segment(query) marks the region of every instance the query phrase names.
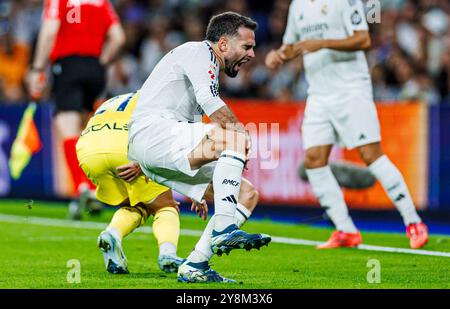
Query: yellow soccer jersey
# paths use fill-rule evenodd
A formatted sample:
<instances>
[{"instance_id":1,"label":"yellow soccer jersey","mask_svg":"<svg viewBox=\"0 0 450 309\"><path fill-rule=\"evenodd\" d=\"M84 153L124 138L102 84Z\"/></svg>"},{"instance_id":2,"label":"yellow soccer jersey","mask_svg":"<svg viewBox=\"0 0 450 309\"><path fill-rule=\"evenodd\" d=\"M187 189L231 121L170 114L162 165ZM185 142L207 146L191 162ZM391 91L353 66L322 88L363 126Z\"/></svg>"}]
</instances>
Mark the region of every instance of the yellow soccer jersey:
<instances>
[{"instance_id":1,"label":"yellow soccer jersey","mask_svg":"<svg viewBox=\"0 0 450 309\"><path fill-rule=\"evenodd\" d=\"M141 175L137 179L130 183L124 181L116 176L116 167L123 165L128 163L127 155L128 135L128 123L130 119L138 98L138 93L131 93L112 98L101 105L89 121L86 127L83 131L77 143L77 154L80 166L92 182L97 186L96 191L96 195L97 199L110 205L118 205L128 199L131 206L141 203L147 203L151 201L159 195L169 189L154 182L150 181L147 183L145 176Z\"/></svg>"},{"instance_id":2,"label":"yellow soccer jersey","mask_svg":"<svg viewBox=\"0 0 450 309\"><path fill-rule=\"evenodd\" d=\"M91 118L83 131L82 131L78 147L82 152L86 151L91 152L99 150L110 152L121 153L126 151L128 142L128 123L130 119L138 98L138 93L131 93L127 94L121 95L112 98L102 104ZM85 139L90 144L83 147L83 142ZM84 137L89 137L89 141ZM82 157L84 153L79 153Z\"/></svg>"}]
</instances>

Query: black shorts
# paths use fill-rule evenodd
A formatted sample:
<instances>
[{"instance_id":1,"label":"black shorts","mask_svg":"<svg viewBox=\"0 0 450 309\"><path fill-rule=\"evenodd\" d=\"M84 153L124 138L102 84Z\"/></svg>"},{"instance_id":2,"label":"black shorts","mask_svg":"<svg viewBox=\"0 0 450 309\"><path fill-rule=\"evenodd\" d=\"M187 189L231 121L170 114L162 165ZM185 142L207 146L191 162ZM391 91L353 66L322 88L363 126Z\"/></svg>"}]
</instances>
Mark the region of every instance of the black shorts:
<instances>
[{"instance_id":1,"label":"black shorts","mask_svg":"<svg viewBox=\"0 0 450 309\"><path fill-rule=\"evenodd\" d=\"M59 59L53 64L52 69L54 80L53 91L56 108L56 112L61 111L92 111L95 101L104 90L106 83L106 77L105 68L99 62L98 58L92 57L71 56Z\"/></svg>"}]
</instances>

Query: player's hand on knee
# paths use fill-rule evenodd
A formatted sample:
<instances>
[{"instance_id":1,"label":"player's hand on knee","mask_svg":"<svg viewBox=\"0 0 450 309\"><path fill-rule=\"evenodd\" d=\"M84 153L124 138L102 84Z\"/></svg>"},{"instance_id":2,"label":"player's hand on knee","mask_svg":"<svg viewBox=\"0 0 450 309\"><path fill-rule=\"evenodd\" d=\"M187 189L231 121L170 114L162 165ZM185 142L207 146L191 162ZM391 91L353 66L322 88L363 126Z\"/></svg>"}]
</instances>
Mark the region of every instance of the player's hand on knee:
<instances>
[{"instance_id":1,"label":"player's hand on knee","mask_svg":"<svg viewBox=\"0 0 450 309\"><path fill-rule=\"evenodd\" d=\"M128 182L131 182L137 178L142 172L140 165L136 162L130 162L130 163L117 167L116 169L118 173L117 174L118 177Z\"/></svg>"},{"instance_id":2,"label":"player's hand on knee","mask_svg":"<svg viewBox=\"0 0 450 309\"><path fill-rule=\"evenodd\" d=\"M206 221L208 214L208 206L205 200L203 200L200 202L198 202L194 200L192 200L191 211L196 211L198 216L198 217L203 218L204 221Z\"/></svg>"}]
</instances>

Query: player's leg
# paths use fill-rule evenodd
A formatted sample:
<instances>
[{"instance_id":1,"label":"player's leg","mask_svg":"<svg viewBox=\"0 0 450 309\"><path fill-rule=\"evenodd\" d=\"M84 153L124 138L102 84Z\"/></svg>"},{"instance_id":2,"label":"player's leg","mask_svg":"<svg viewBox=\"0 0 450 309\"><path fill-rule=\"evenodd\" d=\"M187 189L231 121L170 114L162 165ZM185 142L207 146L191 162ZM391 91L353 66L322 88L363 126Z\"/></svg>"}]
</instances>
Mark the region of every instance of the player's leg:
<instances>
[{"instance_id":1,"label":"player's leg","mask_svg":"<svg viewBox=\"0 0 450 309\"><path fill-rule=\"evenodd\" d=\"M91 185L84 173L80 168L76 153L76 144L81 131L81 127L83 118L83 99L82 88L76 83L72 79L69 75L73 73L69 72L65 75L55 75L55 81L54 92L56 107L55 123L57 131L60 135L63 142L64 157L68 168L70 178L73 184L72 191L75 199L70 202L69 207L69 219L80 219L85 205L79 202L86 201L88 196L88 190L85 189Z\"/></svg>"},{"instance_id":2,"label":"player's leg","mask_svg":"<svg viewBox=\"0 0 450 309\"><path fill-rule=\"evenodd\" d=\"M107 271L116 274L125 274L129 273L127 266L127 260L122 247L122 240L137 228L145 223L148 217L147 208L143 205L132 206L126 205L128 206L122 206L115 212L111 221L107 228L101 233L98 239L98 246L101 250L103 254ZM121 204L124 205L129 204L129 201L125 201Z\"/></svg>"},{"instance_id":3,"label":"player's leg","mask_svg":"<svg viewBox=\"0 0 450 309\"><path fill-rule=\"evenodd\" d=\"M114 215L110 223L104 232L99 236L99 247L103 250L106 244L105 257L105 261L109 272L118 273L128 273L128 270L122 272L124 267L126 270L126 258L123 252L121 244L123 239L137 228L144 225L150 215L154 215L153 230L154 235L157 240L160 251L158 262L160 269L166 272L176 272L179 266L184 260L176 255L178 240L180 232L179 216L176 203L173 198L170 190L166 190L155 198L145 203L140 203L134 206L122 206ZM129 204L128 200L121 204ZM151 191L151 184L148 189ZM137 191L133 193L137 196ZM125 267L120 266L125 264Z\"/></svg>"},{"instance_id":4,"label":"player's leg","mask_svg":"<svg viewBox=\"0 0 450 309\"><path fill-rule=\"evenodd\" d=\"M420 248L426 244L428 240L428 233L426 225L423 223L416 210L408 188L401 173L398 169L383 152L381 146L380 142L376 142L358 147L358 151L362 159L367 165L373 174L381 184L389 197L400 213L407 228L407 234L410 239L410 246L413 248Z\"/></svg>"},{"instance_id":5,"label":"player's leg","mask_svg":"<svg viewBox=\"0 0 450 309\"><path fill-rule=\"evenodd\" d=\"M319 200L321 206L326 212L328 216L332 221L338 230L347 233L356 233L357 231L348 213L348 209L344 200L343 194L328 164L328 158L332 148L332 145L326 145L308 148L305 153L305 166L307 175L315 195Z\"/></svg>"},{"instance_id":6,"label":"player's leg","mask_svg":"<svg viewBox=\"0 0 450 309\"><path fill-rule=\"evenodd\" d=\"M61 135L63 139L64 147L64 153L68 167L74 182L74 184L79 183L83 176L77 173L79 168L78 166L78 161L76 157L76 144L81 130L81 126L82 116L80 112L76 111L59 111L55 116L55 123L58 131ZM76 170L75 167L78 167Z\"/></svg>"},{"instance_id":7,"label":"player's leg","mask_svg":"<svg viewBox=\"0 0 450 309\"><path fill-rule=\"evenodd\" d=\"M114 214L109 224L105 230L111 233L118 241L122 242L123 238L124 238L131 233L137 228L146 222L148 215L146 207L144 205L130 206L128 199L122 203L122 205Z\"/></svg>"},{"instance_id":8,"label":"player's leg","mask_svg":"<svg viewBox=\"0 0 450 309\"><path fill-rule=\"evenodd\" d=\"M206 135L202 141L191 153L189 160L192 169L196 169L209 162L217 160L217 164L213 176L214 197L216 218L215 229L219 233L234 224L234 218L241 182L242 174L246 159L246 139L245 134L223 129L218 127L213 127Z\"/></svg>"},{"instance_id":9,"label":"player's leg","mask_svg":"<svg viewBox=\"0 0 450 309\"><path fill-rule=\"evenodd\" d=\"M61 136L63 141L64 156L68 168L70 179L72 180L73 188L72 190L78 195L78 186L82 183L85 178L84 174L79 167L76 152L76 145L81 128L81 113L74 111L61 111L56 114L55 119L55 124L58 131ZM76 199L70 202L69 207L69 218L77 220L81 218L83 208Z\"/></svg>"},{"instance_id":10,"label":"player's leg","mask_svg":"<svg viewBox=\"0 0 450 309\"><path fill-rule=\"evenodd\" d=\"M105 69L100 65L96 59L92 58L84 58L79 60L84 68L82 74L77 81L81 86L83 109L84 112L82 114L83 118L81 124L86 124L96 108L96 104L102 102L103 100L101 96L106 85L106 80ZM103 208L104 204L99 201L95 198L95 186L87 178L83 178L78 181L76 187L78 191L80 208L87 209L92 213L99 213Z\"/></svg>"},{"instance_id":11,"label":"player's leg","mask_svg":"<svg viewBox=\"0 0 450 309\"><path fill-rule=\"evenodd\" d=\"M113 274L128 274L129 272L127 266L127 259L123 251L122 244L122 239L132 231L138 224L142 218L140 213L128 206L122 206L115 212L111 221L105 230L101 232L97 240L97 244L103 255L105 264L107 271ZM127 204L124 200L124 205Z\"/></svg>"},{"instance_id":12,"label":"player's leg","mask_svg":"<svg viewBox=\"0 0 450 309\"><path fill-rule=\"evenodd\" d=\"M177 248L180 231L179 213L177 208L178 204L173 198L172 191L165 187L160 185L155 182L146 180L143 174L130 183L125 183L131 206L137 204L137 208L143 210L147 216L154 215L153 228L153 233L158 243L159 251L158 264L161 270L168 272L176 272L179 265L185 260L177 256Z\"/></svg>"},{"instance_id":13,"label":"player's leg","mask_svg":"<svg viewBox=\"0 0 450 309\"><path fill-rule=\"evenodd\" d=\"M113 236L119 250L114 254L126 258L121 247L122 239L126 236L131 233L137 228L144 225L150 215L154 215L153 229L153 233L158 243L159 251L158 264L161 270L168 272L176 272L181 264L184 260L176 255L178 241L180 229L178 210L174 207L176 206L174 199L169 199L166 197L152 201L147 204L141 204L134 206L130 206L122 207L115 213L111 222L104 232L101 234L100 239L107 237L105 234L109 234ZM113 257L113 261L118 259ZM108 267L109 272L112 267Z\"/></svg>"},{"instance_id":14,"label":"player's leg","mask_svg":"<svg viewBox=\"0 0 450 309\"><path fill-rule=\"evenodd\" d=\"M259 196L257 191L249 181L244 178L243 177L237 206L234 219L234 223L240 228L248 219L251 215L258 202ZM197 243L194 250L188 258L193 262L201 262L210 260L214 253L211 249L211 236L215 223L216 217L214 214L209 221L200 239ZM211 185L205 195L205 200L209 201L213 199L213 189Z\"/></svg>"},{"instance_id":15,"label":"player's leg","mask_svg":"<svg viewBox=\"0 0 450 309\"><path fill-rule=\"evenodd\" d=\"M361 242L361 237L350 216L344 198L343 194L328 164L328 159L333 145L336 141L335 131L329 117L329 111L315 97L309 97L305 112L305 116L302 127L302 134L303 146L305 150L305 167L308 178L314 193L318 199L321 206L326 212L330 219L338 230L332 234L329 241L317 248L327 248L355 246Z\"/></svg>"},{"instance_id":16,"label":"player's leg","mask_svg":"<svg viewBox=\"0 0 450 309\"><path fill-rule=\"evenodd\" d=\"M79 138L79 133L82 115L81 113L70 111L64 111L58 113L55 117L55 123L63 139L64 151L65 158L69 172L70 177L72 181L74 193L74 199L69 204L68 215L69 219L76 220L81 219L84 210L89 209L89 210L98 212L103 206L103 204L95 199L95 194L93 190L95 187L80 167L76 152L76 145Z\"/></svg>"},{"instance_id":17,"label":"player's leg","mask_svg":"<svg viewBox=\"0 0 450 309\"><path fill-rule=\"evenodd\" d=\"M148 213L152 213L154 215L153 226L152 224L153 234L157 241L159 249L158 264L160 269L166 272L176 272L184 259L177 256L177 248L180 232L180 228L179 213L177 208L177 204L173 198L171 189L159 194L157 198L150 203L146 205Z\"/></svg>"},{"instance_id":18,"label":"player's leg","mask_svg":"<svg viewBox=\"0 0 450 309\"><path fill-rule=\"evenodd\" d=\"M399 171L383 153L380 144L381 139L379 122L375 105L373 100L371 88L367 88L350 94L350 98L345 107L335 111L336 119L336 123L335 127L349 148L357 148L363 161L367 164L369 169L372 173L380 182L390 198L400 212L407 227L407 233L411 240L411 247L418 248L424 245L428 238L427 228L421 221L416 211L411 197L402 175Z\"/></svg>"},{"instance_id":19,"label":"player's leg","mask_svg":"<svg viewBox=\"0 0 450 309\"><path fill-rule=\"evenodd\" d=\"M82 211L89 203L93 198L90 190L95 188L82 171L79 166L76 154L76 144L82 128L82 123L85 117L85 111L92 111L94 102L96 98L104 88L105 82L104 70L89 62L96 61L89 58L67 58L62 60L54 66L54 93L57 110L55 117L56 126L63 140L65 157L70 173L73 185L73 189L74 195L77 200L72 201L70 206L69 213L75 218L80 217ZM96 210L100 208L97 206Z\"/></svg>"},{"instance_id":20,"label":"player's leg","mask_svg":"<svg viewBox=\"0 0 450 309\"><path fill-rule=\"evenodd\" d=\"M103 255L107 271L113 273L128 273L127 264L127 260L123 251L121 243L123 238L146 220L147 216L144 211L138 208L131 207L125 182L114 176L110 169L110 164L111 156L117 156L120 161L126 160L126 155L108 154L101 153L95 146L96 138L91 135L87 135L80 138L77 146L77 153L81 168L97 186L96 191L96 197L106 204L114 206L123 206L115 212L109 226L99 235L97 244Z\"/></svg>"},{"instance_id":21,"label":"player's leg","mask_svg":"<svg viewBox=\"0 0 450 309\"><path fill-rule=\"evenodd\" d=\"M319 200L321 206L326 212L330 219L336 227L337 231L333 233L329 240L325 243L317 247L319 248L350 247L358 245L361 241L360 235L349 214L342 191L328 164L328 159L332 145L309 147L305 155L305 166L309 181L315 195Z\"/></svg>"},{"instance_id":22,"label":"player's leg","mask_svg":"<svg viewBox=\"0 0 450 309\"><path fill-rule=\"evenodd\" d=\"M184 282L234 282L234 280L228 279L223 277L209 267L208 263L214 254L211 248L211 235L216 221L215 214L208 223L200 239L197 243L194 249L188 257L186 262L181 265L178 274L178 280ZM242 178L238 202L234 219L237 226L240 227L249 219L258 202L259 196L257 191L249 181L244 178ZM205 193L205 200L214 200L214 193L211 185Z\"/></svg>"},{"instance_id":23,"label":"player's leg","mask_svg":"<svg viewBox=\"0 0 450 309\"><path fill-rule=\"evenodd\" d=\"M129 158L139 162L144 173L153 180L197 201L201 201L209 184L212 180L214 187L215 213L218 219L214 223L214 230L213 245L220 249L220 246L229 243L227 250L242 248L254 248L255 243L252 235L238 229L234 222L234 216L236 209L244 164L246 159L245 154L246 138L244 134L233 131L227 131L210 124L170 121L157 119L144 129L134 133L132 125L130 129ZM231 239L235 241L231 247Z\"/></svg>"},{"instance_id":24,"label":"player's leg","mask_svg":"<svg viewBox=\"0 0 450 309\"><path fill-rule=\"evenodd\" d=\"M212 232L212 250L220 255L224 252L227 253L233 249L244 248L248 250L258 247L260 245L257 239L261 239L261 234L249 234L239 229L235 222L235 216L242 179L242 174L246 159L246 144L247 142L245 134L234 131L227 130L214 126L205 136L200 143L189 155L189 162L192 169L196 169L209 162L218 160L213 175L212 182L214 189L214 197L215 213L214 228ZM270 237L263 237L270 242Z\"/></svg>"}]
</instances>

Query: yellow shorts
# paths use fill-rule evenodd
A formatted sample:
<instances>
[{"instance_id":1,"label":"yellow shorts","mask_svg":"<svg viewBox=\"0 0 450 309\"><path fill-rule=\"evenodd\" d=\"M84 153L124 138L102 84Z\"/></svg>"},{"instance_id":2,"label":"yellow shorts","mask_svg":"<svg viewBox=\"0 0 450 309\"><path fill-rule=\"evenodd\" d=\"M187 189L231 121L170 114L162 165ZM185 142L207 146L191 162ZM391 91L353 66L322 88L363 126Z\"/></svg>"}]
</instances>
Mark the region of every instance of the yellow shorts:
<instances>
[{"instance_id":1,"label":"yellow shorts","mask_svg":"<svg viewBox=\"0 0 450 309\"><path fill-rule=\"evenodd\" d=\"M126 152L119 153L105 152L92 152L80 151L77 144L77 149L78 159L81 167L91 181L97 186L96 191L96 196L98 200L109 205L117 206L129 198L130 205L134 206L139 203L147 203L151 201L161 194L169 189L150 180L147 183L143 174L133 181L129 183L117 177L115 168L128 163Z\"/></svg>"}]
</instances>

